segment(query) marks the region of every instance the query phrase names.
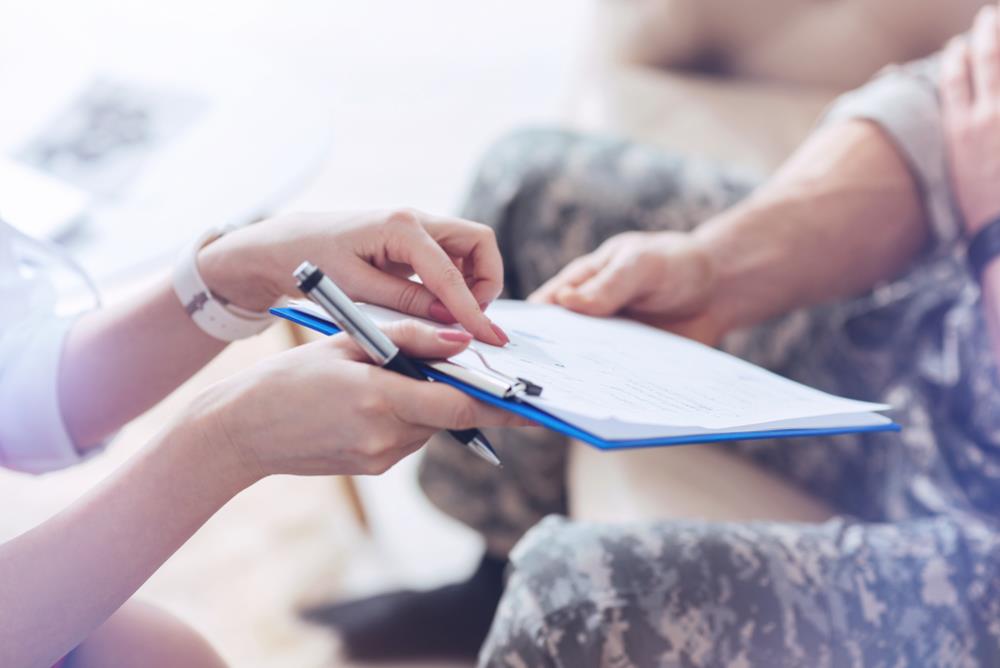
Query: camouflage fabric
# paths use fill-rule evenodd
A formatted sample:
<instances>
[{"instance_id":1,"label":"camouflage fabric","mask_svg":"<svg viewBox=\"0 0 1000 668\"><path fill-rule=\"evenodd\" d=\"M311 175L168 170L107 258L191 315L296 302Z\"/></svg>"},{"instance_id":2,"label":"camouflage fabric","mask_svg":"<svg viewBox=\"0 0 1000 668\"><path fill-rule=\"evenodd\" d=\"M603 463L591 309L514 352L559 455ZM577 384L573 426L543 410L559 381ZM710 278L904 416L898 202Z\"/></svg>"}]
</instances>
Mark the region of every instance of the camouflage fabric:
<instances>
[{"instance_id":1,"label":"camouflage fabric","mask_svg":"<svg viewBox=\"0 0 1000 668\"><path fill-rule=\"evenodd\" d=\"M494 227L504 260L506 296L523 299L574 258L593 250L609 237L628 230L690 229L694 224L734 204L749 192L755 180L744 174L722 171L710 164L678 158L641 146L601 139L585 139L555 130L523 131L500 142L486 155L461 215ZM565 477L567 442L561 435L542 429L522 429L514 431L485 430L505 464L500 470L458 448L447 436L430 442L421 466L420 481L425 493L440 509L481 533L491 554L505 556L526 531L547 515L566 513Z\"/></svg>"},{"instance_id":2,"label":"camouflage fabric","mask_svg":"<svg viewBox=\"0 0 1000 668\"><path fill-rule=\"evenodd\" d=\"M894 404L904 432L720 445L802 486L844 513L827 524L664 522L602 527L549 517L528 533L512 554L513 572L480 665L509 667L562 666L939 666L1000 665L1000 544L994 518L1000 517L1000 388L975 285L966 271L957 241L941 236L905 276L856 300L790 314L727 343L731 351L792 378L837 393ZM572 259L625 230L688 229L739 200L752 189L753 178L617 140L540 129L511 136L490 151L464 214L495 225L507 265L511 294L522 297ZM422 475L426 491L442 508L483 532L492 550L501 553L543 515L565 513L564 441L540 430L525 443L519 433L495 434L507 467L500 475L445 443L429 452Z\"/></svg>"},{"instance_id":3,"label":"camouflage fabric","mask_svg":"<svg viewBox=\"0 0 1000 668\"><path fill-rule=\"evenodd\" d=\"M809 667L998 666L995 565L984 556L996 548L994 537L953 517L937 517L894 523L863 523L840 519L821 524L663 522L638 525L594 525L550 517L532 530L513 552L516 567L479 665L518 668L605 666L611 668L722 666L734 668L798 666Z\"/></svg>"}]
</instances>

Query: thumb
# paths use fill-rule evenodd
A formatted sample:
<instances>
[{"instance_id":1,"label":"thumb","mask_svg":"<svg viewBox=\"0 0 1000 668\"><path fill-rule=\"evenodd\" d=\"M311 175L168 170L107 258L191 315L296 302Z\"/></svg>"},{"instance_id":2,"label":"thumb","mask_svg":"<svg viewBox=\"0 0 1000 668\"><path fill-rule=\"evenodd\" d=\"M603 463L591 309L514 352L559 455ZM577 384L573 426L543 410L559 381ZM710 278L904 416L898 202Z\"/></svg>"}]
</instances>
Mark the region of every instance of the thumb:
<instances>
[{"instance_id":1,"label":"thumb","mask_svg":"<svg viewBox=\"0 0 1000 668\"><path fill-rule=\"evenodd\" d=\"M439 328L414 320L400 320L380 326L386 335L408 356L420 359L444 359L454 356L466 349L473 338L470 333L453 329Z\"/></svg>"},{"instance_id":2,"label":"thumb","mask_svg":"<svg viewBox=\"0 0 1000 668\"><path fill-rule=\"evenodd\" d=\"M615 260L604 266L595 274L576 286L568 286L556 293L555 298L557 303L571 310L588 315L597 316L609 316L626 308L636 297L641 285L641 280L634 264Z\"/></svg>"}]
</instances>

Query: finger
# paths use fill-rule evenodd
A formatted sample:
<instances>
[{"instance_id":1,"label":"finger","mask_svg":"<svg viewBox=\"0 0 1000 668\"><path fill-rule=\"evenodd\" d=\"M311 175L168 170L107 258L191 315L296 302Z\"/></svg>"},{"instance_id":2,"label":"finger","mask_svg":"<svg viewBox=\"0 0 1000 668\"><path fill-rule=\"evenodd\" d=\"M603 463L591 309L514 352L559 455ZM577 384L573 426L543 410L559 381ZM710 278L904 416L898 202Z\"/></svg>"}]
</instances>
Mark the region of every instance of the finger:
<instances>
[{"instance_id":1,"label":"finger","mask_svg":"<svg viewBox=\"0 0 1000 668\"><path fill-rule=\"evenodd\" d=\"M557 303L556 294L566 287L575 287L593 277L606 263L603 257L594 253L575 259L556 275L550 279L529 296L529 301L537 303Z\"/></svg>"},{"instance_id":2,"label":"finger","mask_svg":"<svg viewBox=\"0 0 1000 668\"><path fill-rule=\"evenodd\" d=\"M487 318L466 282L462 273L454 264L447 253L428 233L414 214L398 214L386 224L391 228L386 248L391 261L408 263L422 280L424 286L440 300L457 321L481 341L502 346L508 342L506 335ZM424 317L432 316L429 303L420 311L406 310L406 312Z\"/></svg>"},{"instance_id":3,"label":"finger","mask_svg":"<svg viewBox=\"0 0 1000 668\"><path fill-rule=\"evenodd\" d=\"M504 332L485 315L483 308L495 295L482 302L466 282L465 277L450 259L445 251L425 232L421 231L414 239L411 263L415 271L426 287L437 299L451 316L478 339L496 345L504 345L510 341ZM428 315L444 315L441 311L435 310L432 303L428 308Z\"/></svg>"},{"instance_id":4,"label":"finger","mask_svg":"<svg viewBox=\"0 0 1000 668\"><path fill-rule=\"evenodd\" d=\"M351 296L358 300L390 308L407 314L442 321L430 312L430 307L437 299L427 287L416 281L390 273L366 263L358 263L357 267L352 267L351 281L345 288L349 286ZM448 325L455 321L451 320Z\"/></svg>"},{"instance_id":5,"label":"finger","mask_svg":"<svg viewBox=\"0 0 1000 668\"><path fill-rule=\"evenodd\" d=\"M1000 38L997 25L997 8L993 5L987 5L982 8L976 18L971 37L972 44L971 53L972 64L973 100L976 104L994 102L1000 95Z\"/></svg>"},{"instance_id":6,"label":"finger","mask_svg":"<svg viewBox=\"0 0 1000 668\"><path fill-rule=\"evenodd\" d=\"M473 337L471 333L455 329L438 328L412 320L403 320L383 325L382 329L405 355L419 359L445 359L461 352L467 348Z\"/></svg>"},{"instance_id":7,"label":"finger","mask_svg":"<svg viewBox=\"0 0 1000 668\"><path fill-rule=\"evenodd\" d=\"M941 73L941 89L946 113L964 113L970 108L972 101L972 92L970 75L969 48L964 38L957 38L949 44L942 58Z\"/></svg>"},{"instance_id":8,"label":"finger","mask_svg":"<svg viewBox=\"0 0 1000 668\"><path fill-rule=\"evenodd\" d=\"M483 427L518 427L535 424L518 415L483 403L442 382L420 383L395 374L395 377L382 377L382 390L392 402L394 412L404 422L441 429L467 429Z\"/></svg>"},{"instance_id":9,"label":"finger","mask_svg":"<svg viewBox=\"0 0 1000 668\"><path fill-rule=\"evenodd\" d=\"M471 334L460 330L437 328L415 320L402 320L381 325L380 329L408 356L419 359L446 359L458 354L467 348L472 339ZM365 362L371 361L368 355L348 336L341 334L331 339L333 345L341 349L348 359Z\"/></svg>"},{"instance_id":10,"label":"finger","mask_svg":"<svg viewBox=\"0 0 1000 668\"><path fill-rule=\"evenodd\" d=\"M502 257L493 230L487 226L458 218L433 217L423 225L430 236L452 257L459 260L460 267L475 298L480 305L487 305L497 298L502 291L504 274Z\"/></svg>"},{"instance_id":11,"label":"finger","mask_svg":"<svg viewBox=\"0 0 1000 668\"><path fill-rule=\"evenodd\" d=\"M595 275L576 287L565 287L556 294L557 303L571 310L594 316L606 316L614 314L628 306L635 300L643 286L640 272L634 264L622 258L616 258Z\"/></svg>"}]
</instances>

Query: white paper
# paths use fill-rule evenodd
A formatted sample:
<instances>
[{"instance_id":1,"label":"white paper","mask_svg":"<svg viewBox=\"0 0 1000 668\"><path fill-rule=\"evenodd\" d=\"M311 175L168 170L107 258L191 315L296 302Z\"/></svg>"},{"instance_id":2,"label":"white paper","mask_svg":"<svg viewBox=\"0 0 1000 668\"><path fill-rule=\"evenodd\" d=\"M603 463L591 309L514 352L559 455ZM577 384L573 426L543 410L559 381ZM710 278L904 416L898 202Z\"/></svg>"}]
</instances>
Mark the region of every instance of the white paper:
<instances>
[{"instance_id":1,"label":"white paper","mask_svg":"<svg viewBox=\"0 0 1000 668\"><path fill-rule=\"evenodd\" d=\"M540 397L523 397L524 401L608 440L733 431L750 427L762 429L853 426L887 423L886 417L868 415L890 407L837 397L791 381L721 351L657 329L628 320L591 318L556 307L501 299L490 307L489 316L507 332L512 342L503 349L478 342L450 361L473 368L487 367L510 377L524 377L545 388ZM404 315L376 307L363 307L377 321L400 319Z\"/></svg>"}]
</instances>

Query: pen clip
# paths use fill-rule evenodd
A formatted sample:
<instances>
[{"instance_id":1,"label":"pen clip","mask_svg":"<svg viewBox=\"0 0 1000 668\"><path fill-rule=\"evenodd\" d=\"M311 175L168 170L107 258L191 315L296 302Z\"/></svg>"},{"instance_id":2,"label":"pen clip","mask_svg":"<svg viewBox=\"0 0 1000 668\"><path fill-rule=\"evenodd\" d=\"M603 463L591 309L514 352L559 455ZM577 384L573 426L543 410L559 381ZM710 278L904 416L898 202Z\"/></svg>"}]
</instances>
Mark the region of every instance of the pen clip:
<instances>
[{"instance_id":1,"label":"pen clip","mask_svg":"<svg viewBox=\"0 0 1000 668\"><path fill-rule=\"evenodd\" d=\"M519 376L516 381L521 385L523 385L523 393L529 396L535 397L540 396L543 390L543 387L529 380Z\"/></svg>"},{"instance_id":2,"label":"pen clip","mask_svg":"<svg viewBox=\"0 0 1000 668\"><path fill-rule=\"evenodd\" d=\"M542 390L541 386L521 378L514 379L492 369L483 370L461 366L449 361L427 362L430 368L436 371L500 399L518 398L520 395L539 396Z\"/></svg>"},{"instance_id":3,"label":"pen clip","mask_svg":"<svg viewBox=\"0 0 1000 668\"><path fill-rule=\"evenodd\" d=\"M522 377L511 377L499 371L492 367L486 357L473 345L468 348L468 351L476 355L486 370L480 373L491 374L504 379L509 383L509 388L507 396L516 396L520 394L525 394L528 396L540 396L543 390L542 386Z\"/></svg>"}]
</instances>

